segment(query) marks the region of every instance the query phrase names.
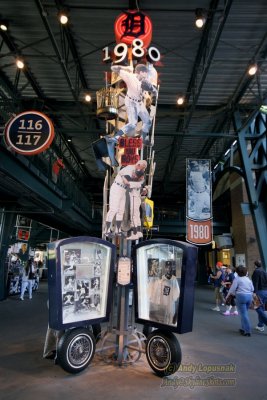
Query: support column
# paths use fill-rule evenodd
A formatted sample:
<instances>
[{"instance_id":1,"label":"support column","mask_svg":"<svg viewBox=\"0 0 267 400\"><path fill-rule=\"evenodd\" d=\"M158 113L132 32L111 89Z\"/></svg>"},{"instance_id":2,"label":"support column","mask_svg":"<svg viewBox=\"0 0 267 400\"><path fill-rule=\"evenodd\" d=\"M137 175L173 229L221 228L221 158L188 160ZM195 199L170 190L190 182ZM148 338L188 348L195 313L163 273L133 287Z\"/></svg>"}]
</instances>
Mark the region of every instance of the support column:
<instances>
[{"instance_id":1,"label":"support column","mask_svg":"<svg viewBox=\"0 0 267 400\"><path fill-rule=\"evenodd\" d=\"M250 205L250 209L253 220L257 240L261 259L266 271L267 265L267 248L266 244L267 230L267 209L266 205L267 165L266 145L267 125L267 120L266 115L259 112L247 126L243 127L240 115L239 113L235 113L235 128L238 133L239 148L242 161L245 181Z\"/></svg>"}]
</instances>

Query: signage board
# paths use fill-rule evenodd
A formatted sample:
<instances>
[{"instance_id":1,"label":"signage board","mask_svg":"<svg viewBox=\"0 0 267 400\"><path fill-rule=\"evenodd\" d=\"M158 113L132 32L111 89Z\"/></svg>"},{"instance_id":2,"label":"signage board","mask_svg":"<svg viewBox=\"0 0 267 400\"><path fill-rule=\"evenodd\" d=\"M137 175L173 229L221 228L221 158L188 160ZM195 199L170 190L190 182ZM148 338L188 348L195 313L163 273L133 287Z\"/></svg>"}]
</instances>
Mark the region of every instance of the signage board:
<instances>
[{"instance_id":1,"label":"signage board","mask_svg":"<svg viewBox=\"0 0 267 400\"><path fill-rule=\"evenodd\" d=\"M35 111L28 111L19 114L10 120L5 128L5 137L7 145L9 146L17 153L27 156L35 155L44 151L50 146L54 138L54 128L50 119L43 113Z\"/></svg>"}]
</instances>

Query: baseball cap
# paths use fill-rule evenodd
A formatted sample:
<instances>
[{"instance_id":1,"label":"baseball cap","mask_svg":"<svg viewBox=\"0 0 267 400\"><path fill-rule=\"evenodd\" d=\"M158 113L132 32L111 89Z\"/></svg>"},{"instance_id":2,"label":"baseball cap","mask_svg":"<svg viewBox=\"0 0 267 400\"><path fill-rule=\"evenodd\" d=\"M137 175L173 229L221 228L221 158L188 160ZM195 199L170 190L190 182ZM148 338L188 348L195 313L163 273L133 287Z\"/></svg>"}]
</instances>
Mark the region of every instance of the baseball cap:
<instances>
[{"instance_id":1,"label":"baseball cap","mask_svg":"<svg viewBox=\"0 0 267 400\"><path fill-rule=\"evenodd\" d=\"M223 263L219 261L216 263L216 265L219 269L220 268L223 266Z\"/></svg>"},{"instance_id":2,"label":"baseball cap","mask_svg":"<svg viewBox=\"0 0 267 400\"><path fill-rule=\"evenodd\" d=\"M166 268L168 266L172 266L172 261L168 261L168 259L165 263Z\"/></svg>"}]
</instances>

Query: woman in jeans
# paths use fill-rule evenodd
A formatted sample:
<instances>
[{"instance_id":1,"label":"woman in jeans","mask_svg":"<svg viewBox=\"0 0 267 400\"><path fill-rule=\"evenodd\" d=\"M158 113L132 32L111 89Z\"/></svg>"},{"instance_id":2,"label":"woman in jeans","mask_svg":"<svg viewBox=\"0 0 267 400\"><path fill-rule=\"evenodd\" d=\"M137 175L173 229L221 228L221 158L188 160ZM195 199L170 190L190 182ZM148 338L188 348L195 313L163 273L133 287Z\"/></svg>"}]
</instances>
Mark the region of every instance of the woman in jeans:
<instances>
[{"instance_id":1,"label":"woman in jeans","mask_svg":"<svg viewBox=\"0 0 267 400\"><path fill-rule=\"evenodd\" d=\"M236 302L238 310L240 315L241 321L241 328L239 331L241 335L246 336L251 336L251 326L249 318L248 311L250 305L252 301L254 288L252 282L248 276L247 272L247 268L241 265L236 268L237 277L234 280L230 289L227 295L226 300L231 295L236 296Z\"/></svg>"}]
</instances>

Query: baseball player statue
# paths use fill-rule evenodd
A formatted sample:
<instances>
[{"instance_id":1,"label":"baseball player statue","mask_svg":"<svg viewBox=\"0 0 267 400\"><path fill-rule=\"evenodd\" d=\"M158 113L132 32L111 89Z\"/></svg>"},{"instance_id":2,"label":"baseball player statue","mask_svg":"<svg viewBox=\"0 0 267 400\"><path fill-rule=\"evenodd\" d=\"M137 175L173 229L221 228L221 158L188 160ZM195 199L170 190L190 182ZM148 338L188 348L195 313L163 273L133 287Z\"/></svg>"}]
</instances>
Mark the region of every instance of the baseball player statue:
<instances>
[{"instance_id":1,"label":"baseball player statue","mask_svg":"<svg viewBox=\"0 0 267 400\"><path fill-rule=\"evenodd\" d=\"M140 160L134 165L129 165L121 169L118 173L110 189L109 204L109 210L106 217L106 223L104 233L107 236L113 236L113 232L111 231L113 219L115 218L115 235L120 236L122 235L121 228L124 213L125 209L126 197L126 192L130 187L130 182L137 182L141 186L144 181L144 177L147 166L147 162L144 160ZM139 190L139 198L140 196L140 188Z\"/></svg>"},{"instance_id":2,"label":"baseball player statue","mask_svg":"<svg viewBox=\"0 0 267 400\"><path fill-rule=\"evenodd\" d=\"M119 130L114 137L107 138L107 142L117 142L120 136L124 134L128 136L132 135L132 132L135 131L138 121L138 116L142 122L142 129L141 134L144 144L149 145L149 132L152 122L143 97L143 92L150 92L152 96L157 96L157 89L149 80L149 70L147 66L143 64L139 64L135 66L135 71L134 73L132 67L128 66L115 65L111 67L112 71L118 74L127 85L127 92L125 98L125 103L128 120L128 123Z\"/></svg>"},{"instance_id":3,"label":"baseball player statue","mask_svg":"<svg viewBox=\"0 0 267 400\"><path fill-rule=\"evenodd\" d=\"M147 187L143 186L144 181L137 181L132 177L127 178L129 181L129 187L130 209L130 217L131 231L131 235L126 240L137 240L143 236L142 229L142 224L140 214L141 208L140 210L142 200L142 196L144 196L148 193Z\"/></svg>"}]
</instances>

